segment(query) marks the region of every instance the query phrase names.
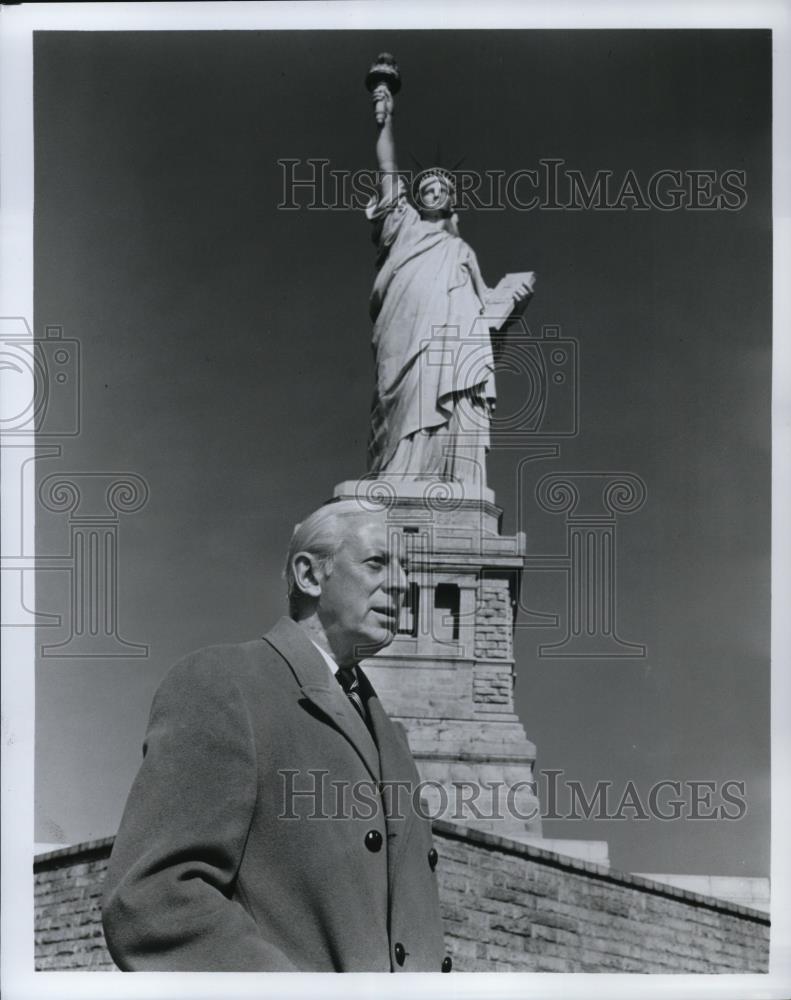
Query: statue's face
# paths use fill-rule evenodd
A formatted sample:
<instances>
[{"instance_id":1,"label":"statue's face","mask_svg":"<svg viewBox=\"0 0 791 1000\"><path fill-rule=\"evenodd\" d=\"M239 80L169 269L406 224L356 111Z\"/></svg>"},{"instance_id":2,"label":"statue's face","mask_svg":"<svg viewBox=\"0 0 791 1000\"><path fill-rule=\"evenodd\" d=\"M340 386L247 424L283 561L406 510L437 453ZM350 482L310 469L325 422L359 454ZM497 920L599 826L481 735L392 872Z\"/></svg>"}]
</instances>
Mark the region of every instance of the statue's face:
<instances>
[{"instance_id":1,"label":"statue's face","mask_svg":"<svg viewBox=\"0 0 791 1000\"><path fill-rule=\"evenodd\" d=\"M439 177L429 177L420 186L418 194L419 208L421 215L430 218L438 218L447 213L450 208L451 200L451 194L448 184Z\"/></svg>"}]
</instances>

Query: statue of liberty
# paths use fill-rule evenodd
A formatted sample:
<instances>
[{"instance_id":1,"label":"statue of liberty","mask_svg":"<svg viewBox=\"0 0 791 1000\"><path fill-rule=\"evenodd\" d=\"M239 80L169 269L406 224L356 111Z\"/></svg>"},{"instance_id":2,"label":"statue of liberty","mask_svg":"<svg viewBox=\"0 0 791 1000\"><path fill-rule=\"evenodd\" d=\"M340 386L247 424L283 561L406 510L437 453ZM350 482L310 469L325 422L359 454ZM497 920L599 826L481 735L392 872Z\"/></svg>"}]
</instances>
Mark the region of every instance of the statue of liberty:
<instances>
[{"instance_id":1,"label":"statue of liberty","mask_svg":"<svg viewBox=\"0 0 791 1000\"><path fill-rule=\"evenodd\" d=\"M474 251L459 235L455 185L451 172L438 167L420 172L410 193L398 171L393 128L394 95L400 88L400 75L392 57L383 53L371 68L366 82L373 96L377 129L378 193L366 207L366 216L374 225L374 240L378 246L377 272L370 300L376 377L368 455L370 472L410 478L428 475L452 478L477 491L486 486L485 457L490 442L489 427L495 400L494 361L487 319L494 296L484 281ZM507 315L523 310L532 292L534 274L508 276L517 280L507 287ZM504 318L500 294L500 311L493 313L501 323Z\"/></svg>"}]
</instances>

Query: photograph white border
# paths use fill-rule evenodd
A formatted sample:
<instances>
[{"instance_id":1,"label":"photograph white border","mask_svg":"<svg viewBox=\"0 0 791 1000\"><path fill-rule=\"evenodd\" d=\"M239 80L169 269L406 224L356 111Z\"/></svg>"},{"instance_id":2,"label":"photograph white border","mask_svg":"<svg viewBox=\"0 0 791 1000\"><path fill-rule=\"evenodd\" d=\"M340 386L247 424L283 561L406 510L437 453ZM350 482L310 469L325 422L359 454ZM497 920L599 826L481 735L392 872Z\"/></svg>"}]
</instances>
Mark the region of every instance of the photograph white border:
<instances>
[{"instance_id":1,"label":"photograph white border","mask_svg":"<svg viewBox=\"0 0 791 1000\"><path fill-rule=\"evenodd\" d=\"M34 629L5 629L2 638L2 946L0 971L4 996L10 1000L30 997L89 998L189 997L331 996L364 996L458 997L635 997L788 997L791 991L791 869L788 847L791 813L789 802L791 747L789 649L791 645L790 526L791 384L791 183L789 24L791 5L784 2L636 2L418 3L361 1L357 2L24 4L0 8L0 316L33 317L33 32L37 30L280 30L285 29L368 30L468 28L569 29L765 28L773 30L773 174L774 326L773 381L772 739L771 966L766 975L494 974L389 976L367 975L171 973L124 976L103 972L33 972L33 873ZM20 498L2 494L3 550L16 551ZM1 386L2 392L21 393L19 411L33 392L16 378ZM24 517L33 524L32 498Z\"/></svg>"}]
</instances>

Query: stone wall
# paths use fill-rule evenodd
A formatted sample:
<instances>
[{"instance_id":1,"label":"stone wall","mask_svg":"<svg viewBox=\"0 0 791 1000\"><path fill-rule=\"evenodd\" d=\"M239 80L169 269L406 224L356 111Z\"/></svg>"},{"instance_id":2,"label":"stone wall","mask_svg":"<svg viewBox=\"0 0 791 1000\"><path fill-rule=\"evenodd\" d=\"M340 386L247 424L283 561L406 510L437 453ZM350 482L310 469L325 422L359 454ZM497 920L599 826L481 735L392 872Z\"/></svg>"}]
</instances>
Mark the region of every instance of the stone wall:
<instances>
[{"instance_id":1,"label":"stone wall","mask_svg":"<svg viewBox=\"0 0 791 1000\"><path fill-rule=\"evenodd\" d=\"M457 971L608 972L669 973L767 972L768 968L769 922L766 914L505 839L442 822L435 824L435 841L441 860L441 898L448 949Z\"/></svg>"},{"instance_id":2,"label":"stone wall","mask_svg":"<svg viewBox=\"0 0 791 1000\"><path fill-rule=\"evenodd\" d=\"M510 592L507 580L502 579L484 578L479 582L474 644L474 654L476 659L510 659L512 655L512 638L513 616L510 600Z\"/></svg>"},{"instance_id":3,"label":"stone wall","mask_svg":"<svg viewBox=\"0 0 791 1000\"><path fill-rule=\"evenodd\" d=\"M766 914L519 843L444 822L435 823L435 843L440 856L438 871L447 945L457 971L618 972L766 972L768 967L769 923ZM36 969L44 970L108 970L114 967L105 946L99 913L101 886L112 842L111 838L39 856L35 862Z\"/></svg>"},{"instance_id":4,"label":"stone wall","mask_svg":"<svg viewBox=\"0 0 791 1000\"><path fill-rule=\"evenodd\" d=\"M65 970L69 969L110 970L115 967L106 948L101 922L100 902L102 886L113 839L109 838L38 856L34 864L34 880L35 958L37 970Z\"/></svg>"},{"instance_id":5,"label":"stone wall","mask_svg":"<svg viewBox=\"0 0 791 1000\"><path fill-rule=\"evenodd\" d=\"M510 663L504 667L495 667L477 663L473 675L473 699L477 713L488 710L495 711L511 711L512 701L513 677ZM499 709L495 706L505 706Z\"/></svg>"}]
</instances>

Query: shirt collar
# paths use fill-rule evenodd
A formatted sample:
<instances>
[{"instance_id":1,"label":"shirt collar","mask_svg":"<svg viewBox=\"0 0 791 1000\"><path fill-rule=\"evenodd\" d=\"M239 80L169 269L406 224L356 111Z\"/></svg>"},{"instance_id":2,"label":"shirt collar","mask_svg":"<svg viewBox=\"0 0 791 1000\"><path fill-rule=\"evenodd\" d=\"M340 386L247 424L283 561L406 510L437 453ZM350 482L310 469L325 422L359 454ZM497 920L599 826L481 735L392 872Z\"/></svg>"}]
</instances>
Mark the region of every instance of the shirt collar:
<instances>
[{"instance_id":1,"label":"shirt collar","mask_svg":"<svg viewBox=\"0 0 791 1000\"><path fill-rule=\"evenodd\" d=\"M339 666L333 657L328 653L317 643L311 638L312 643L321 654L331 671L333 675L336 675L339 669Z\"/></svg>"}]
</instances>

